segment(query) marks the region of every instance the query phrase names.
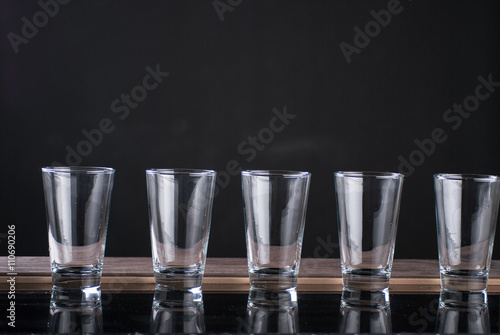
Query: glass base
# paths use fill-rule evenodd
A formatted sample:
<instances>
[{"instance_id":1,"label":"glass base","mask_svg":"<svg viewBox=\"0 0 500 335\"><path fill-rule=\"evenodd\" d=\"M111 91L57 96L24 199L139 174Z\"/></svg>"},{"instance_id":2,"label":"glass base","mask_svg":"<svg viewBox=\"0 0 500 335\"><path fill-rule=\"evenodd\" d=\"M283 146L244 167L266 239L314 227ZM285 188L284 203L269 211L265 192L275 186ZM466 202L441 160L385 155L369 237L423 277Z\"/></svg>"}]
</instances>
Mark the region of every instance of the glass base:
<instances>
[{"instance_id":1,"label":"glass base","mask_svg":"<svg viewBox=\"0 0 500 335\"><path fill-rule=\"evenodd\" d=\"M441 276L441 289L446 290L454 291L475 292L481 292L487 288L488 273L484 271L466 270L442 270L440 274Z\"/></svg>"},{"instance_id":2,"label":"glass base","mask_svg":"<svg viewBox=\"0 0 500 335\"><path fill-rule=\"evenodd\" d=\"M381 291L389 288L390 272L380 269L344 269L342 275L343 288L345 289L357 291Z\"/></svg>"},{"instance_id":3,"label":"glass base","mask_svg":"<svg viewBox=\"0 0 500 335\"><path fill-rule=\"evenodd\" d=\"M268 290L257 288L251 287L248 298L248 304L255 307L262 306L275 306L292 305L297 303L297 292L295 288L284 290Z\"/></svg>"},{"instance_id":4,"label":"glass base","mask_svg":"<svg viewBox=\"0 0 500 335\"><path fill-rule=\"evenodd\" d=\"M203 277L203 270L188 270L184 268L175 269L177 268L164 268L166 269L156 270L154 272L156 288L160 290L172 290L185 291L190 290L197 289L201 290L202 281Z\"/></svg>"},{"instance_id":5,"label":"glass base","mask_svg":"<svg viewBox=\"0 0 500 335\"><path fill-rule=\"evenodd\" d=\"M59 287L65 290L83 290L89 288L99 287L101 283L102 267L98 266L69 266L57 265L54 261L51 268L52 278L52 283L54 287Z\"/></svg>"},{"instance_id":6,"label":"glass base","mask_svg":"<svg viewBox=\"0 0 500 335\"><path fill-rule=\"evenodd\" d=\"M487 294L486 290L477 292L460 291L446 290L441 290L440 295L440 307L461 307L468 308L479 307L487 305Z\"/></svg>"},{"instance_id":7,"label":"glass base","mask_svg":"<svg viewBox=\"0 0 500 335\"><path fill-rule=\"evenodd\" d=\"M101 291L99 286L93 287L88 287L84 289L80 290L69 290L65 288L57 286L53 286L51 293L51 304L60 306L71 307L87 306L91 307L100 304L101 300Z\"/></svg>"},{"instance_id":8,"label":"glass base","mask_svg":"<svg viewBox=\"0 0 500 335\"><path fill-rule=\"evenodd\" d=\"M363 291L347 289L343 289L342 294L342 305L357 306L368 306L381 307L386 306L390 304L389 291L388 289L377 291Z\"/></svg>"},{"instance_id":9,"label":"glass base","mask_svg":"<svg viewBox=\"0 0 500 335\"><path fill-rule=\"evenodd\" d=\"M264 290L283 290L294 289L297 284L297 276L296 272L287 268L262 268L258 269L250 269L249 274L249 280L252 288Z\"/></svg>"},{"instance_id":10,"label":"glass base","mask_svg":"<svg viewBox=\"0 0 500 335\"><path fill-rule=\"evenodd\" d=\"M165 308L179 306L186 306L184 307L200 305L203 301L203 296L201 288L199 287L187 290L174 290L166 289L157 286L154 294L153 305L154 308Z\"/></svg>"}]
</instances>

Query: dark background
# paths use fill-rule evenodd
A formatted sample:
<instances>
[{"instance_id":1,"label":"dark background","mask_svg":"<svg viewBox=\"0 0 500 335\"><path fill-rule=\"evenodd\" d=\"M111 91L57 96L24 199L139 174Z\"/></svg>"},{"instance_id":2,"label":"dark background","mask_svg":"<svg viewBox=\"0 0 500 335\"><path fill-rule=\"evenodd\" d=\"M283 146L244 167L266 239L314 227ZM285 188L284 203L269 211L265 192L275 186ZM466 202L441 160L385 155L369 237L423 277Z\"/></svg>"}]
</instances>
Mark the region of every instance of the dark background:
<instances>
[{"instance_id":1,"label":"dark background","mask_svg":"<svg viewBox=\"0 0 500 335\"><path fill-rule=\"evenodd\" d=\"M209 168L224 172L232 159L245 169L288 169L312 171L312 178L302 257L339 257L333 179L334 170L400 171L400 157L417 159L419 166L405 174L395 258L437 258L432 174L439 172L459 172L500 174L500 86L459 124L443 120L446 110L474 94L480 76L500 83L500 3L496 1L440 1L402 0L390 22L370 39L370 43L346 60L339 45L343 42L354 45L355 27L365 30L365 25L375 19L369 11L386 9L390 1L279 1L221 0L227 10L220 17L211 1L105 1L75 0L59 6L59 11L38 28L36 35L19 44L17 54L9 40L9 32L22 36L22 27L43 9L36 1L0 0L0 11L1 209L4 228L0 229L1 255L7 254L5 239L8 224L16 224L16 255L48 255L43 194L40 168L56 161L66 165L67 146L75 149L86 138L81 131L97 128L102 119L109 118L115 127L78 164L115 167L116 171L108 234L106 256L150 256L150 245L144 169L156 167ZM240 176L232 176L215 199L208 256L245 257L245 248ZM125 112L113 113L111 103L141 85L148 65L153 69L157 66L169 75L121 120ZM269 126L274 110L284 111L296 116L251 159L237 147ZM415 140L429 139L434 129L442 128L447 140L418 155ZM496 245L494 258L500 258L500 246Z\"/></svg>"}]
</instances>

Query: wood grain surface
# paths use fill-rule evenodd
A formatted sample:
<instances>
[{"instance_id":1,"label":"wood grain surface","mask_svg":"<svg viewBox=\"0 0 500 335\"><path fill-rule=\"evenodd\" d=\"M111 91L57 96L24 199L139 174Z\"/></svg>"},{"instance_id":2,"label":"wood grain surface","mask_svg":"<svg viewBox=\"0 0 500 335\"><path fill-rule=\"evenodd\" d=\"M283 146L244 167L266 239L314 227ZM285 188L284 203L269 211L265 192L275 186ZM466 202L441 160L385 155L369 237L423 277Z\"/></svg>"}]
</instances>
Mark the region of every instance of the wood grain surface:
<instances>
[{"instance_id":1,"label":"wood grain surface","mask_svg":"<svg viewBox=\"0 0 500 335\"><path fill-rule=\"evenodd\" d=\"M106 257L104 263L102 289L112 291L137 292L154 290L154 282L151 258L147 257L130 258L126 257ZM395 259L393 267L390 288L392 292L439 292L439 268L437 260ZM247 263L245 258L208 258L203 283L203 291L208 292L246 292L249 288ZM318 259L306 258L301 261L300 271L297 289L303 292L334 292L341 291L342 285L340 263L339 259ZM45 291L51 288L50 266L49 257L16 257L16 266L15 270L16 290L21 291ZM492 261L488 290L491 294L500 292L500 261ZM0 257L0 290L4 291L8 290L7 280L9 276L7 257Z\"/></svg>"}]
</instances>

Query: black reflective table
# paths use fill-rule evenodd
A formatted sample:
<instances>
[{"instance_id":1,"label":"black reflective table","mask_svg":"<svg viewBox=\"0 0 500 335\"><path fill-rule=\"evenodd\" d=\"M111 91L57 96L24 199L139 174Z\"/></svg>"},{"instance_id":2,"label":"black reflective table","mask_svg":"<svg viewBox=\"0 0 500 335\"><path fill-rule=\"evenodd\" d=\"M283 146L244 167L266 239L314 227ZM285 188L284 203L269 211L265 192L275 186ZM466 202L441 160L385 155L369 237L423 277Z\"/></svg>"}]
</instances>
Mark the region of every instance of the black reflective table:
<instances>
[{"instance_id":1,"label":"black reflective table","mask_svg":"<svg viewBox=\"0 0 500 335\"><path fill-rule=\"evenodd\" d=\"M337 293L298 293L298 305L274 307L248 306L246 293L204 293L202 305L185 308L153 308L153 293L119 293L102 291L102 306L93 309L75 310L64 308L51 308L49 291L16 293L16 315L15 328L10 327L5 316L1 318L0 333L45 333L64 332L121 333L180 332L197 333L247 333L251 332L288 333L292 332L309 333L352 333L365 332L380 333L425 332L432 333L441 332L478 333L489 332L494 333L499 332L499 295L489 294L487 307L457 310L452 308L439 308L439 294L390 294L390 308L341 307L341 295ZM9 303L6 294L1 294L0 299L4 315Z\"/></svg>"}]
</instances>

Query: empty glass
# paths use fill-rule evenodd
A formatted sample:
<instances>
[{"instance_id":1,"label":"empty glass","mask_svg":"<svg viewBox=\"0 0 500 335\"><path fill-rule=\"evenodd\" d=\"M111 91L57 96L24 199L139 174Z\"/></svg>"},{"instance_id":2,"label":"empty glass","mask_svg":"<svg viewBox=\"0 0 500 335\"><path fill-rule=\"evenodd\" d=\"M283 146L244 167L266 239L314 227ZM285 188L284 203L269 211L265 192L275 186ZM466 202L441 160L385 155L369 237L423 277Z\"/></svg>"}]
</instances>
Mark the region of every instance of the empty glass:
<instances>
[{"instance_id":1,"label":"empty glass","mask_svg":"<svg viewBox=\"0 0 500 335\"><path fill-rule=\"evenodd\" d=\"M163 289L174 290L188 290L201 301L201 288L206 259L206 254L208 243L215 183L216 172L211 170L181 169L153 169L146 171L148 192L153 263L156 287L159 290Z\"/></svg>"},{"instance_id":2,"label":"empty glass","mask_svg":"<svg viewBox=\"0 0 500 335\"><path fill-rule=\"evenodd\" d=\"M101 302L91 306L84 305L67 307L67 304L59 305L57 301L52 300L51 302L50 315L48 325L48 333L67 334L94 334L103 332L103 326L102 309Z\"/></svg>"},{"instance_id":3,"label":"empty glass","mask_svg":"<svg viewBox=\"0 0 500 335\"><path fill-rule=\"evenodd\" d=\"M282 294L278 291L271 291L267 294L268 299L263 305L260 299L254 300L254 297L261 294L260 290L254 294L251 289L249 295L247 306L247 313L245 323L238 326L237 333L243 333L266 334L272 333L285 334L299 333L298 305L296 299L297 293L295 289L290 290L289 294Z\"/></svg>"},{"instance_id":4,"label":"empty glass","mask_svg":"<svg viewBox=\"0 0 500 335\"><path fill-rule=\"evenodd\" d=\"M179 334L183 333L188 334L205 333L204 306L203 301L193 300L193 296L188 292L175 301L168 300L172 295L167 290L155 291L153 300L150 333L155 334ZM173 295L177 295L181 292L174 292Z\"/></svg>"},{"instance_id":5,"label":"empty glass","mask_svg":"<svg viewBox=\"0 0 500 335\"><path fill-rule=\"evenodd\" d=\"M53 286L52 299L59 302L90 302L99 300L101 293L100 288L111 194L115 169L110 168L98 167L47 167L42 169L48 229L49 246Z\"/></svg>"},{"instance_id":6,"label":"empty glass","mask_svg":"<svg viewBox=\"0 0 500 335\"><path fill-rule=\"evenodd\" d=\"M385 303L388 299L388 289L392 266L403 180L403 175L398 173L380 172L347 172L341 171L334 174L338 215L338 225L343 283L343 299L352 303L357 300L363 303Z\"/></svg>"},{"instance_id":7,"label":"empty glass","mask_svg":"<svg viewBox=\"0 0 500 335\"><path fill-rule=\"evenodd\" d=\"M486 290L498 213L500 194L500 180L499 176L465 174L435 174L434 179L436 202L436 214L441 280L441 289L448 291L447 295L450 300L459 299L467 303L468 298L465 293L469 292L473 293Z\"/></svg>"},{"instance_id":8,"label":"empty glass","mask_svg":"<svg viewBox=\"0 0 500 335\"><path fill-rule=\"evenodd\" d=\"M250 283L254 293L261 288L265 293L269 290L284 290L296 288L299 267L310 179L311 174L307 172L254 170L255 171L242 171L242 188L243 192L245 225Z\"/></svg>"},{"instance_id":9,"label":"empty glass","mask_svg":"<svg viewBox=\"0 0 500 335\"><path fill-rule=\"evenodd\" d=\"M443 334L456 334L460 333L477 334L486 334L490 333L490 323L489 312L487 303L478 304L474 302L470 303L466 303L460 306L448 305L449 298L447 292L441 292L440 303L437 316L437 327L436 332ZM485 292L478 292L476 301L484 302L487 300Z\"/></svg>"},{"instance_id":10,"label":"empty glass","mask_svg":"<svg viewBox=\"0 0 500 335\"><path fill-rule=\"evenodd\" d=\"M340 322L339 333L344 334L358 334L362 333L371 334L388 334L392 333L391 310L389 300L386 305L375 306L371 304L363 305L355 304L351 306L348 302L342 301L340 309Z\"/></svg>"}]
</instances>

